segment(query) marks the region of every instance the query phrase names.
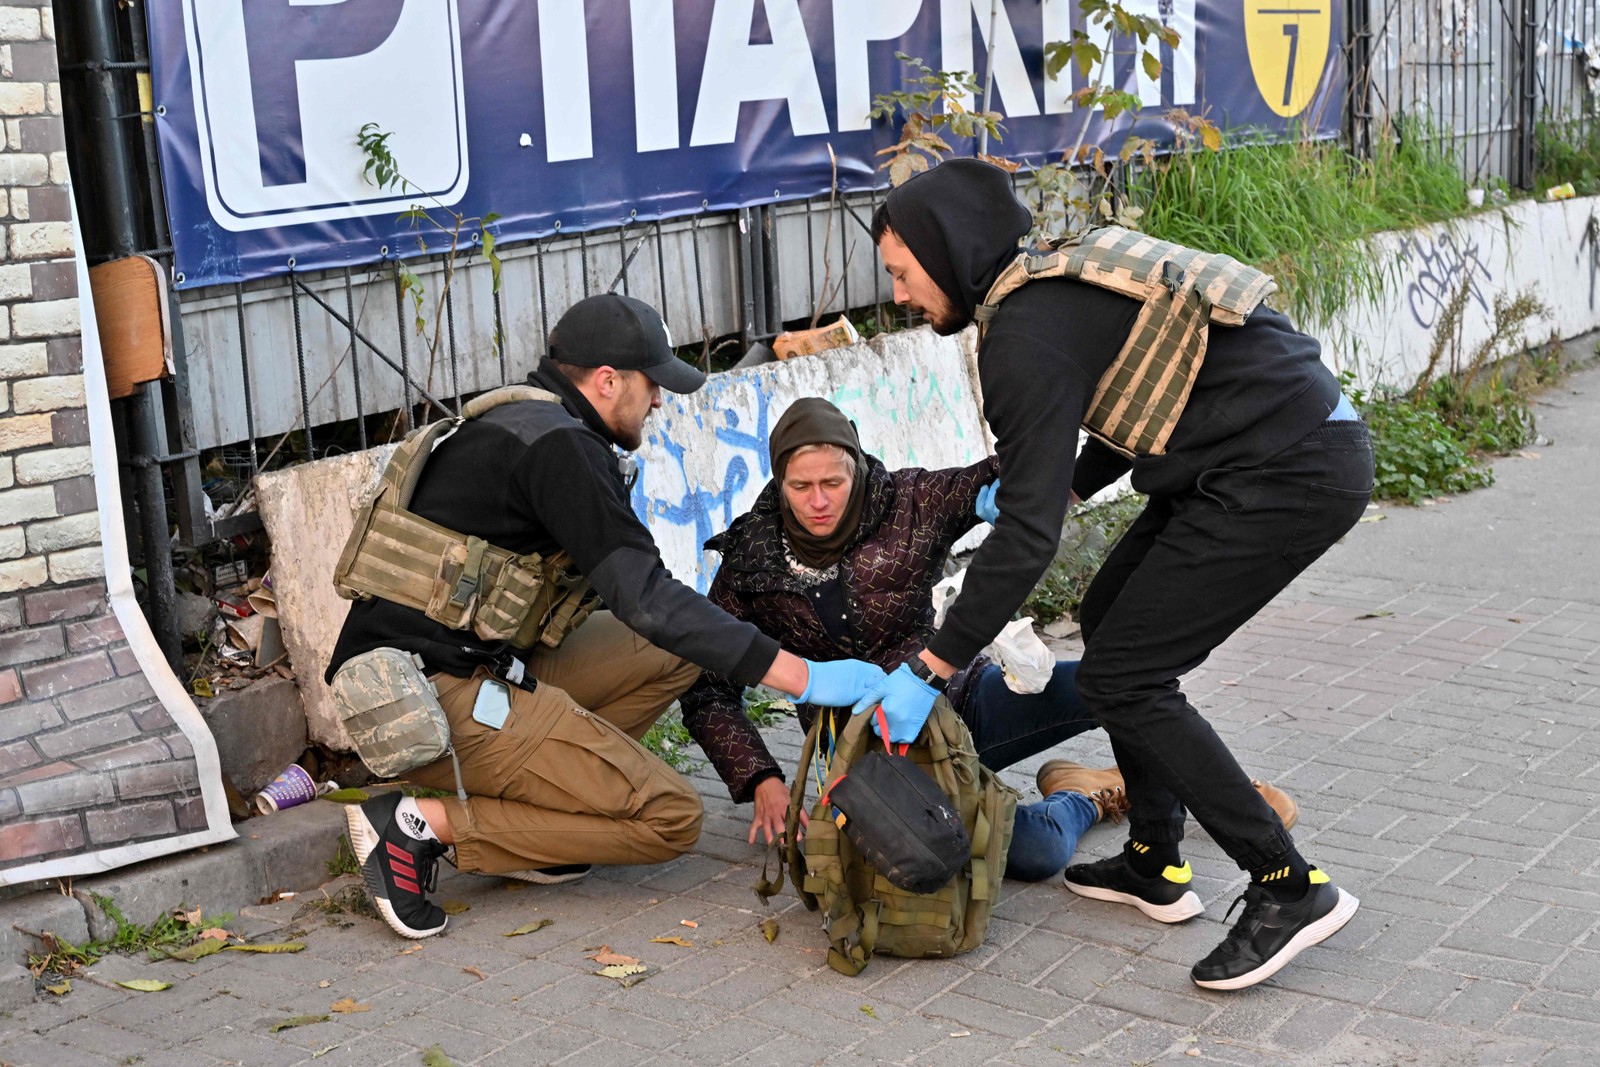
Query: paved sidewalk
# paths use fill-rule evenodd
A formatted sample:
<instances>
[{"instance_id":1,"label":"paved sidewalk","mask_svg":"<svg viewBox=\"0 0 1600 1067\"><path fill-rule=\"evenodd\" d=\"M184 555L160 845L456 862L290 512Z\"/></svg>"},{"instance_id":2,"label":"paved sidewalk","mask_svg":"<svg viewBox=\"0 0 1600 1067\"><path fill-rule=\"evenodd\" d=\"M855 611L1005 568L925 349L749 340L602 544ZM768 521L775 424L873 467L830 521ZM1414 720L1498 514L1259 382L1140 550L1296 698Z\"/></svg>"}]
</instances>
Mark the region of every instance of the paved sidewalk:
<instances>
[{"instance_id":1,"label":"paved sidewalk","mask_svg":"<svg viewBox=\"0 0 1600 1067\"><path fill-rule=\"evenodd\" d=\"M659 867L605 869L583 883L550 889L456 874L443 880L436 899L469 904L445 936L408 945L373 920L290 902L247 910L236 925L249 936L303 939L301 955L220 954L190 965L109 957L95 969L98 978L164 977L173 989L140 995L79 980L68 997L44 999L0 1021L0 1061L16 1065L415 1064L436 1043L458 1064L1054 1064L1589 1064L1600 1039L1600 575L1593 539L1600 371L1587 371L1541 409L1541 429L1556 442L1534 458L1500 463L1500 486L1429 510L1390 509L1358 529L1186 682L1250 770L1290 788L1301 802L1300 848L1363 900L1352 925L1259 988L1211 994L1191 985L1187 968L1226 933L1223 917L1244 879L1198 830L1186 847L1207 913L1175 929L1146 921L1126 908L1072 897L1060 884L1008 884L985 947L952 961L876 960L855 980L828 970L820 925L788 892L774 904L782 935L769 945L757 927L765 915L751 891L762 855L744 843L749 809L734 809L709 771L698 773L708 812L698 853ZM659 968L631 989L594 975L585 948L604 944ZM324 1013L347 996L371 1009L272 1033L285 1017ZM1120 827L1093 828L1080 854L1109 855L1121 846ZM1110 762L1100 734L1064 745L1064 754L1089 763ZM786 760L798 755L793 723L771 732ZM540 917L554 925L520 938L501 935ZM1029 766L1010 777L1033 796ZM650 942L681 935L692 948Z\"/></svg>"}]
</instances>

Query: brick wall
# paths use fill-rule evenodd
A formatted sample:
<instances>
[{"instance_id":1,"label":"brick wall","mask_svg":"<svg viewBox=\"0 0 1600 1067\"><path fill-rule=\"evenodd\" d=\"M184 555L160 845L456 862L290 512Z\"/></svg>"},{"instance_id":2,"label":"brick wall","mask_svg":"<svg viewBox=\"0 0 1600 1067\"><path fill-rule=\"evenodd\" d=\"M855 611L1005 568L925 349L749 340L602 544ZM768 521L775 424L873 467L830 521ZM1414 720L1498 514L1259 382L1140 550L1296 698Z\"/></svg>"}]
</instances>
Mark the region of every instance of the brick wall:
<instances>
[{"instance_id":1,"label":"brick wall","mask_svg":"<svg viewBox=\"0 0 1600 1067\"><path fill-rule=\"evenodd\" d=\"M205 828L206 818L193 746L168 713L142 671L107 600L79 330L79 298L51 6L0 2L0 118L5 130L0 156L0 885L7 871L48 859L79 856Z\"/></svg>"}]
</instances>

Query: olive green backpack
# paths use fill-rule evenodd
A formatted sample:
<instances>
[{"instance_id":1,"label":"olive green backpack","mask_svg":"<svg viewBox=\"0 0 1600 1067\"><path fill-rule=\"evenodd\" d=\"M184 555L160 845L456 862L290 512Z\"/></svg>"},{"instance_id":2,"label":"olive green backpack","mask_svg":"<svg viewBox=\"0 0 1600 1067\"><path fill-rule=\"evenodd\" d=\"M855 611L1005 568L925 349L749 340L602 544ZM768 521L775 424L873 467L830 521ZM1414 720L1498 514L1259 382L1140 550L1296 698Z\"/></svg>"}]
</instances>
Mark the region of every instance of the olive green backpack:
<instances>
[{"instance_id":1,"label":"olive green backpack","mask_svg":"<svg viewBox=\"0 0 1600 1067\"><path fill-rule=\"evenodd\" d=\"M833 723L828 712L821 713L808 734L791 791L787 822L787 862L802 902L811 910L822 910L830 943L828 964L845 975L859 975L874 954L911 958L945 958L972 950L984 941L992 908L998 901L1019 795L979 763L969 730L942 695L918 738L905 754L929 774L954 804L972 841L971 859L952 881L933 894L915 894L895 887L862 858L835 818L831 805L816 801L803 844L797 841L800 813L806 801L808 771ZM823 795L880 741L870 728L870 715L853 715L838 736L826 768ZM777 893L784 884L781 867L775 882L763 879L756 891L765 898Z\"/></svg>"}]
</instances>

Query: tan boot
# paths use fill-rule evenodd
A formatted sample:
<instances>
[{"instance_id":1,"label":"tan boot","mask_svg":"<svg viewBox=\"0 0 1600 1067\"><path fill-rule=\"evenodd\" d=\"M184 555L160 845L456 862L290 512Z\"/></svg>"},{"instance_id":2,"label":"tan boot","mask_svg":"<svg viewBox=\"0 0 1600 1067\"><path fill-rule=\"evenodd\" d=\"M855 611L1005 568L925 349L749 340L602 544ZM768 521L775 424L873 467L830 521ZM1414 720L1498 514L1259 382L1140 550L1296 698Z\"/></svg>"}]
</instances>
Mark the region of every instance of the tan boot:
<instances>
[{"instance_id":1,"label":"tan boot","mask_svg":"<svg viewBox=\"0 0 1600 1067\"><path fill-rule=\"evenodd\" d=\"M1298 806L1295 800L1283 790L1269 783L1259 780L1252 780L1252 784L1278 816L1286 830L1293 828L1298 818Z\"/></svg>"},{"instance_id":2,"label":"tan boot","mask_svg":"<svg viewBox=\"0 0 1600 1067\"><path fill-rule=\"evenodd\" d=\"M1065 760L1050 760L1038 770L1036 781L1040 793L1047 797L1055 793L1067 791L1079 793L1090 798L1096 805L1101 819L1107 818L1119 823L1129 804L1120 770L1114 766L1102 769L1093 769Z\"/></svg>"}]
</instances>

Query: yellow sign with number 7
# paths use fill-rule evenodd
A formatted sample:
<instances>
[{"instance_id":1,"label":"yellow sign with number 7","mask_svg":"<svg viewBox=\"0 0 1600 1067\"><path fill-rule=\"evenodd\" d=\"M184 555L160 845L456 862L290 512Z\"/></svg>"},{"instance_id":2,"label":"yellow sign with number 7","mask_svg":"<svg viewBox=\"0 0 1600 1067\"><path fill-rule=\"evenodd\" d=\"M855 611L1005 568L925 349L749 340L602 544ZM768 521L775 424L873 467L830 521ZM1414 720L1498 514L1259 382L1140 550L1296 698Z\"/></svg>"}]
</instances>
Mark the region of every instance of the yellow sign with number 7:
<instances>
[{"instance_id":1,"label":"yellow sign with number 7","mask_svg":"<svg viewBox=\"0 0 1600 1067\"><path fill-rule=\"evenodd\" d=\"M1322 78L1330 44L1332 21L1332 0L1245 0L1245 30L1248 55L1258 90L1272 111L1281 116L1292 117L1301 113L1311 101Z\"/></svg>"}]
</instances>

